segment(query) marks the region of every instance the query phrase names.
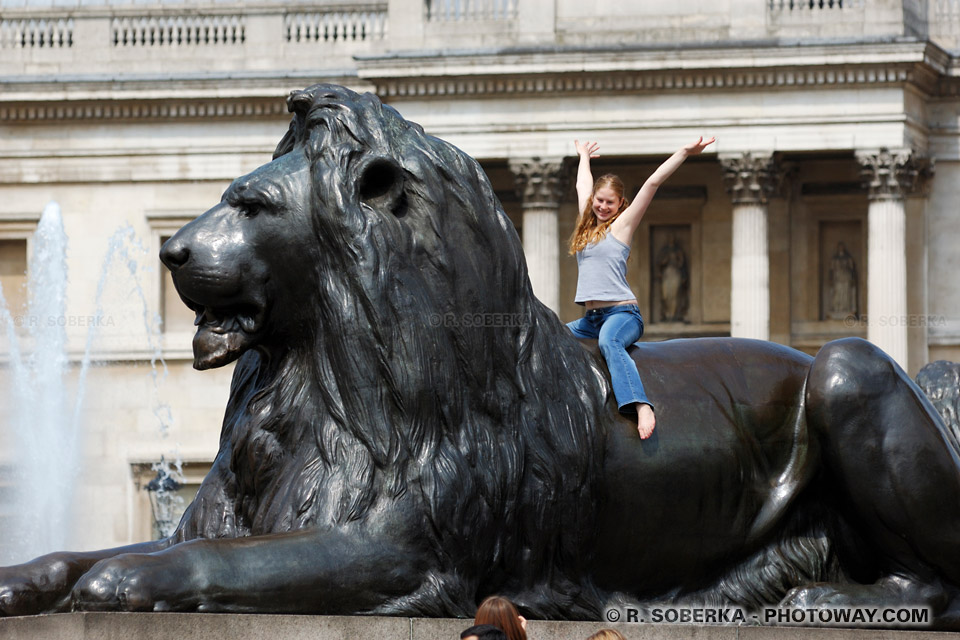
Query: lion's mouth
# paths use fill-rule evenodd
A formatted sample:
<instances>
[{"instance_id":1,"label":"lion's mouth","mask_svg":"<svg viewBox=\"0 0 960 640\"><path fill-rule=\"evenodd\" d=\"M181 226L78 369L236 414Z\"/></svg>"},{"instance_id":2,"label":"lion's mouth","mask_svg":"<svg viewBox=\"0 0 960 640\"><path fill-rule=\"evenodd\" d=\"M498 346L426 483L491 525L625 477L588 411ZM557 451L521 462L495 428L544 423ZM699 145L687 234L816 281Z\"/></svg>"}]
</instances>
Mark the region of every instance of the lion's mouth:
<instances>
[{"instance_id":1,"label":"lion's mouth","mask_svg":"<svg viewBox=\"0 0 960 640\"><path fill-rule=\"evenodd\" d=\"M183 300L196 314L195 323L197 330L193 339L194 367L201 370L223 366L235 360L254 344L256 338L263 326L264 312L260 307L253 305L241 305L218 307L202 305L187 299Z\"/></svg>"},{"instance_id":2,"label":"lion's mouth","mask_svg":"<svg viewBox=\"0 0 960 640\"><path fill-rule=\"evenodd\" d=\"M214 333L223 334L242 330L247 333L255 333L258 329L260 323L255 310L250 313L233 312L228 310L219 310L208 307L196 310L195 326L207 328Z\"/></svg>"}]
</instances>

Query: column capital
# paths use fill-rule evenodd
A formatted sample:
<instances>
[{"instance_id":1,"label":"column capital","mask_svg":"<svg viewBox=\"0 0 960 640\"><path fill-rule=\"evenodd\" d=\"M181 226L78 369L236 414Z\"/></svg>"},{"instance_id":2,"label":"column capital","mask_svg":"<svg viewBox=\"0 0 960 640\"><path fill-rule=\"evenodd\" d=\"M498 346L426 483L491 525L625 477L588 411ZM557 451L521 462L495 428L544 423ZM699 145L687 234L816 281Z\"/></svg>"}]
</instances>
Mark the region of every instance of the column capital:
<instances>
[{"instance_id":1,"label":"column capital","mask_svg":"<svg viewBox=\"0 0 960 640\"><path fill-rule=\"evenodd\" d=\"M723 155L719 158L723 172L723 178L727 192L729 193L734 204L766 204L769 198L777 194L783 184L785 175L784 169L772 153L759 153L746 152L738 154Z\"/></svg>"},{"instance_id":2,"label":"column capital","mask_svg":"<svg viewBox=\"0 0 960 640\"><path fill-rule=\"evenodd\" d=\"M920 195L924 194L934 172L934 160L911 149L894 149L882 148L875 151L869 150L857 151L856 156L861 168L861 178L871 200L900 199L913 195Z\"/></svg>"},{"instance_id":3,"label":"column capital","mask_svg":"<svg viewBox=\"0 0 960 640\"><path fill-rule=\"evenodd\" d=\"M558 209L565 191L569 170L569 163L562 157L550 158L530 157L530 158L509 159L509 167L514 176L517 195L521 199L523 208Z\"/></svg>"}]
</instances>

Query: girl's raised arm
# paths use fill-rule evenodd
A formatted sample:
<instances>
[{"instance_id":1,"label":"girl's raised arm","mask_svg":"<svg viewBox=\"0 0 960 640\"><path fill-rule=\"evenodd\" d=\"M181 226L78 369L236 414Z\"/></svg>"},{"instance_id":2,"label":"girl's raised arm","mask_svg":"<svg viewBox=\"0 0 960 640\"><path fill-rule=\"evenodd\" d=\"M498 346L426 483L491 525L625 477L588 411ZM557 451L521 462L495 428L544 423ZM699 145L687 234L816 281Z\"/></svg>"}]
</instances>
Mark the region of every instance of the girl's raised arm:
<instances>
[{"instance_id":1,"label":"girl's raised arm","mask_svg":"<svg viewBox=\"0 0 960 640\"><path fill-rule=\"evenodd\" d=\"M578 219L586 208L592 194L593 186L594 182L590 165L590 159L598 157L599 144L595 142L587 142L581 143L575 139L575 146L579 157L579 161L576 184L578 200Z\"/></svg>"},{"instance_id":2,"label":"girl's raised arm","mask_svg":"<svg viewBox=\"0 0 960 640\"><path fill-rule=\"evenodd\" d=\"M655 194L657 190L676 170L689 156L698 155L709 145L715 141L714 137L705 140L701 136L697 141L682 147L657 168L645 182L632 202L612 224L611 231L617 239L629 245L633 235Z\"/></svg>"}]
</instances>

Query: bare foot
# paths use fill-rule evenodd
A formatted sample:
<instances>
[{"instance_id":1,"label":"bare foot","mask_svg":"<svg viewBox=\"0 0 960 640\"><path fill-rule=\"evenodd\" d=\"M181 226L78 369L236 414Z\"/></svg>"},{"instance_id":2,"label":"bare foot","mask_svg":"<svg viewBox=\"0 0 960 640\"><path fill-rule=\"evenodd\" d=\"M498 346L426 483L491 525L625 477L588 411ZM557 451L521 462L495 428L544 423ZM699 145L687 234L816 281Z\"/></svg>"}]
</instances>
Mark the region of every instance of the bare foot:
<instances>
[{"instance_id":1,"label":"bare foot","mask_svg":"<svg viewBox=\"0 0 960 640\"><path fill-rule=\"evenodd\" d=\"M654 411L649 404L638 404L638 432L641 439L648 439L652 434L655 428L656 422Z\"/></svg>"}]
</instances>

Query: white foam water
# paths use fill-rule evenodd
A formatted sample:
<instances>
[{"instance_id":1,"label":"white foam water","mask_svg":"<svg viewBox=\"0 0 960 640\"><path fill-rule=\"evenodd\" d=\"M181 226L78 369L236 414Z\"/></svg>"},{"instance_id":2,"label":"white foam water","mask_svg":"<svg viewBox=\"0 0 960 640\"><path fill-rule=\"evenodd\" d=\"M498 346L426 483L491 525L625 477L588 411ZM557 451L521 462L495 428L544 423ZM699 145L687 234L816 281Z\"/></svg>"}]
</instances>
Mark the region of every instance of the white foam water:
<instances>
[{"instance_id":1,"label":"white foam water","mask_svg":"<svg viewBox=\"0 0 960 640\"><path fill-rule=\"evenodd\" d=\"M87 390L87 380L100 327L99 322L89 325L84 349L76 375L75 392L68 392L70 368L65 322L58 321L67 317L67 241L59 205L51 203L44 209L33 242L33 252L28 271L26 316L12 317L0 287L0 318L8 344L11 383L5 391L3 400L11 413L8 423L0 424L14 448L10 460L10 512L15 515L6 519L0 551L0 564L13 564L71 546L70 533L74 515L76 488L81 469L83 405ZM104 317L103 301L107 283L119 263L126 268L134 283L132 293L142 306L153 380L153 407L161 437L167 437L171 420L170 408L158 402L160 384L168 373L162 357L159 314L151 314L140 282L138 258L147 253L130 226L119 229L110 239L97 286L95 317ZM167 473L176 480L179 462Z\"/></svg>"}]
</instances>

